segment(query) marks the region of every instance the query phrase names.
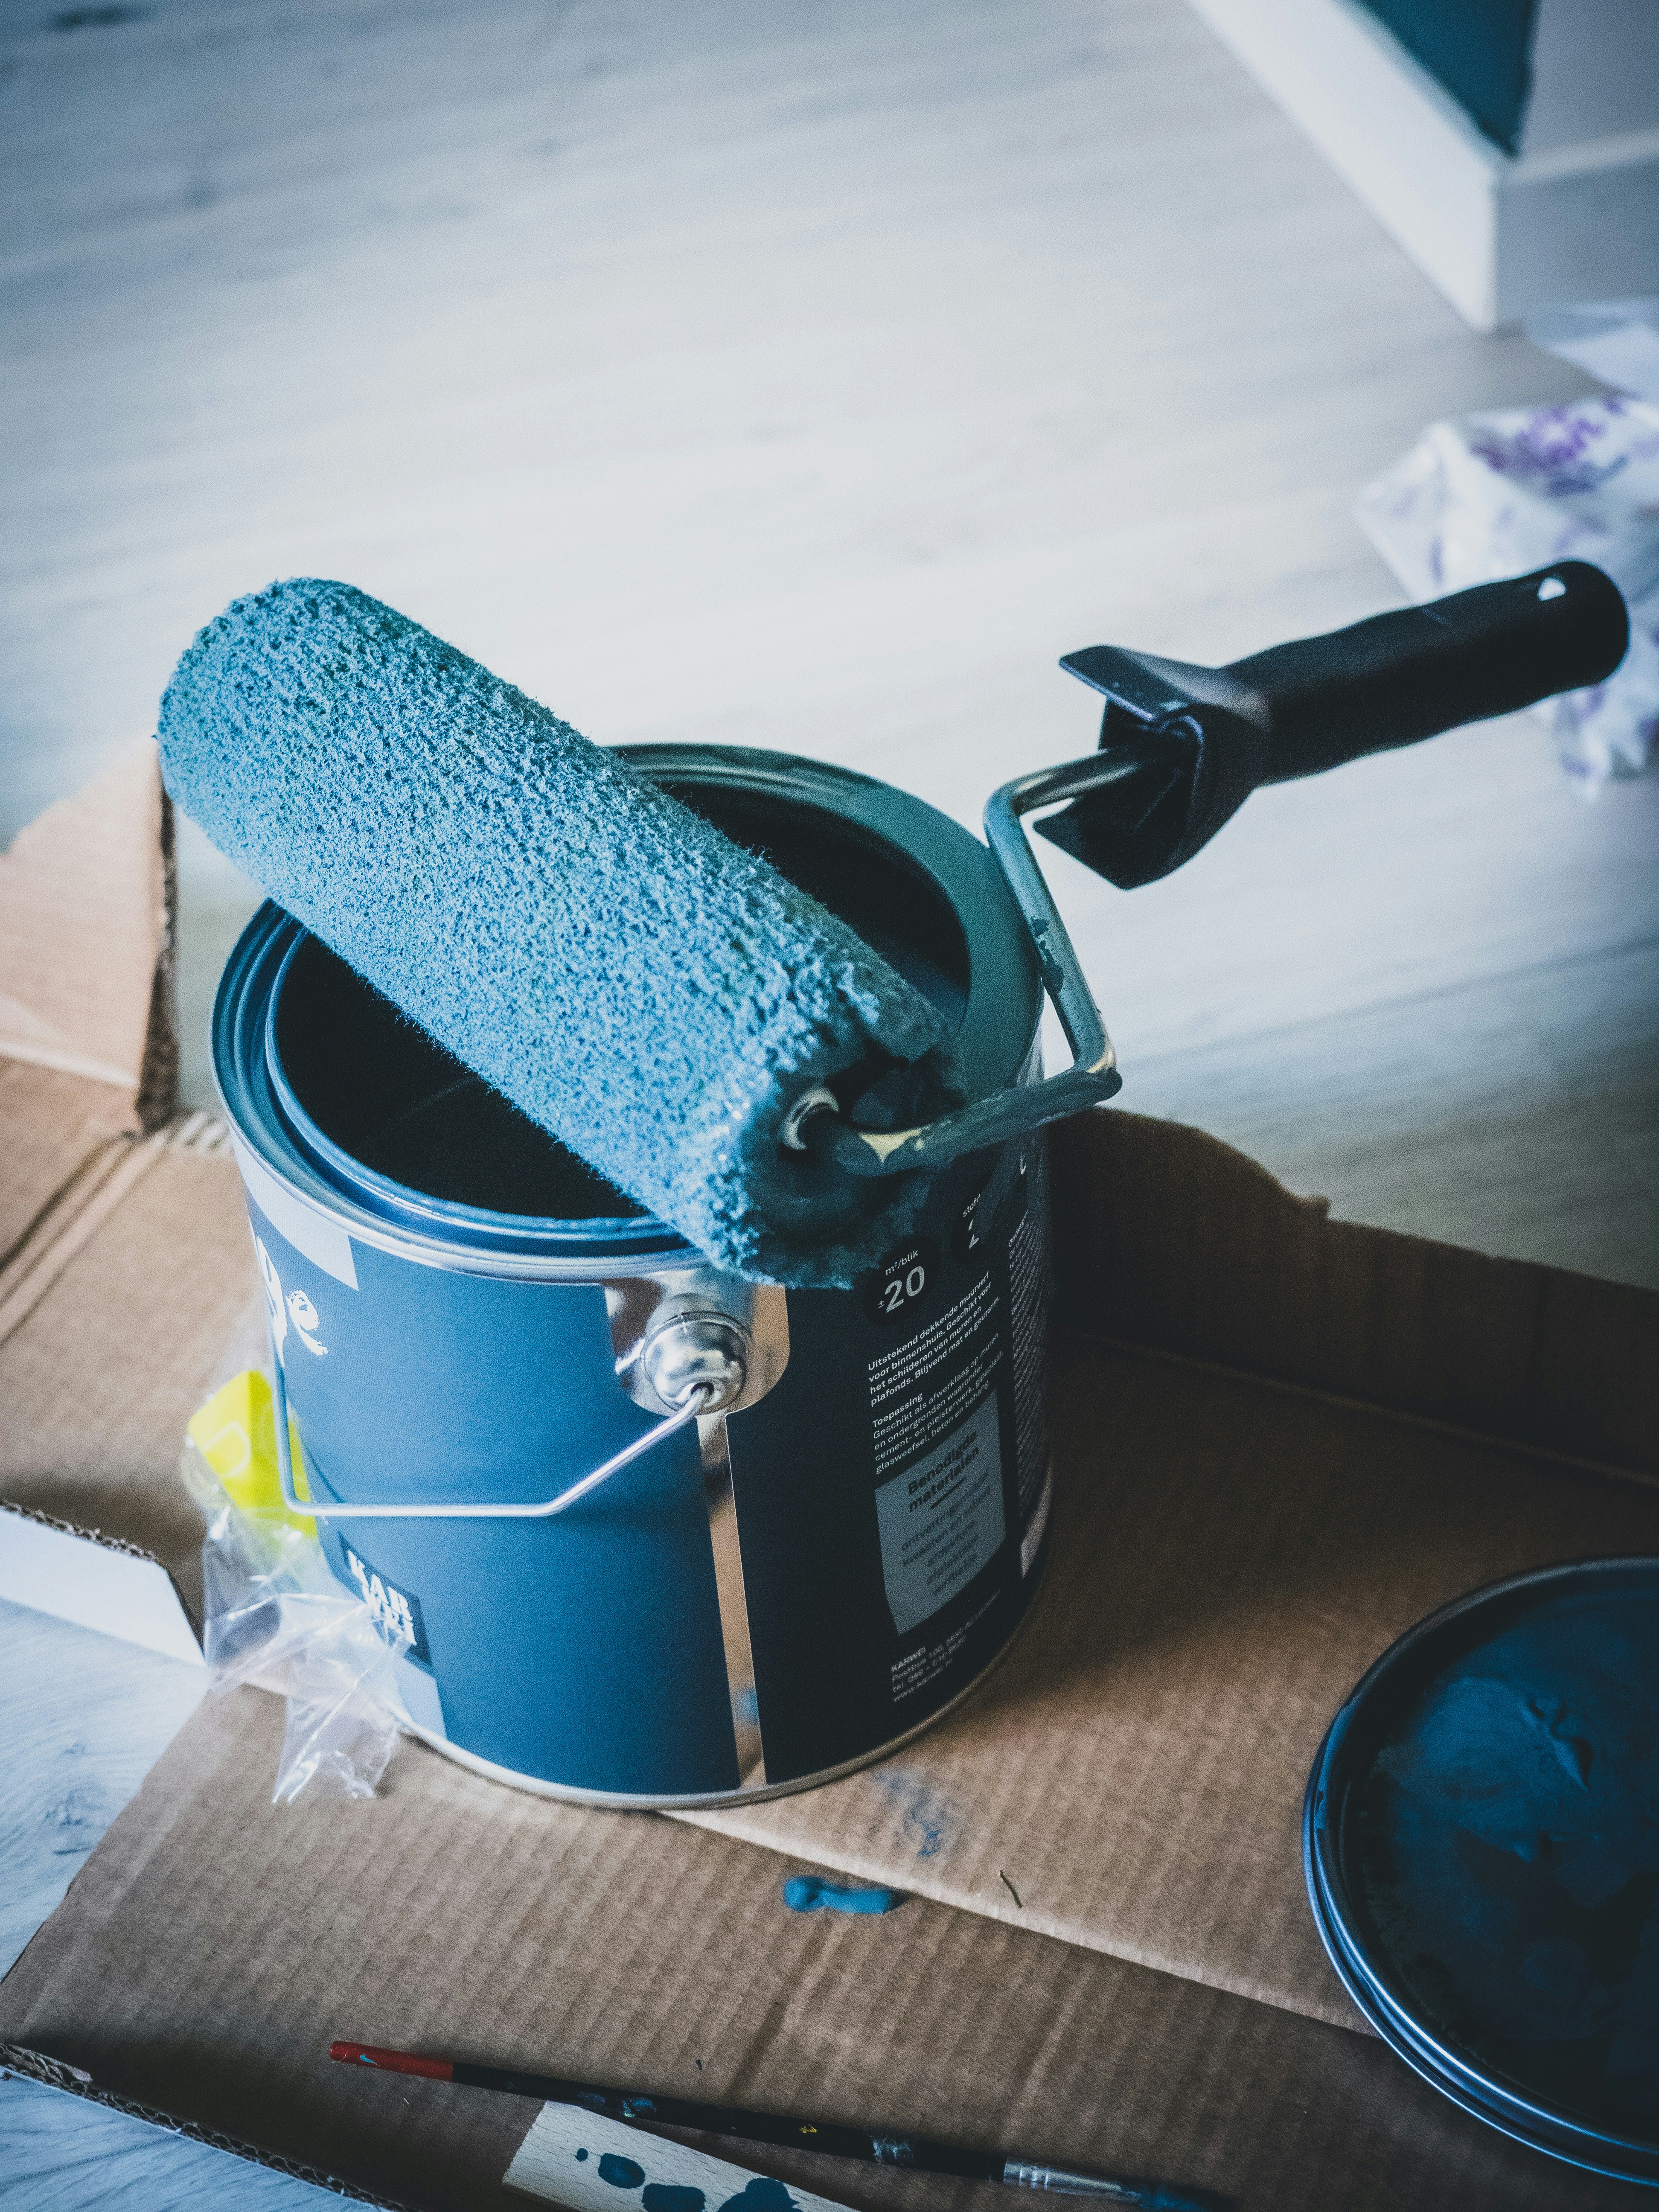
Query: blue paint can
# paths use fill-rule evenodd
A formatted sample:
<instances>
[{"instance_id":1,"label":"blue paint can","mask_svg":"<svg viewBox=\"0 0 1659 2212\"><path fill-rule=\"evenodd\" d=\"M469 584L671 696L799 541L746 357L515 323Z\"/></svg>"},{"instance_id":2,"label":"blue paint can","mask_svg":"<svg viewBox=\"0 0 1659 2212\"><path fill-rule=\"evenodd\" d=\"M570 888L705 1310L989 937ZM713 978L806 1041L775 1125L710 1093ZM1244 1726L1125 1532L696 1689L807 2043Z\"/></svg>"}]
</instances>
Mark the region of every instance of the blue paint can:
<instances>
[{"instance_id":1,"label":"blue paint can","mask_svg":"<svg viewBox=\"0 0 1659 2212\"><path fill-rule=\"evenodd\" d=\"M1516 1577L1451 1603L1406 1634L1368 1672L1334 1721L1311 1772L1304 1808L1304 1869L1316 1923L1338 1975L1371 2026L1420 2075L1467 2112L1538 2150L1608 2177L1659 2185L1659 1559L1634 1558L1577 1563Z\"/></svg>"},{"instance_id":2,"label":"blue paint can","mask_svg":"<svg viewBox=\"0 0 1659 2212\"><path fill-rule=\"evenodd\" d=\"M228 962L215 1012L215 1066L241 1168L280 1375L303 1446L305 1475L331 1567L398 1641L408 1709L428 1740L488 1774L556 1794L631 1807L721 1802L804 1789L878 1758L953 1705L999 1656L1029 1608L1043 1559L1050 1492L1043 1380L1048 1264L1045 1140L1030 1129L938 1168L915 1231L853 1291L793 1292L723 1277L431 1042L279 908L264 908ZM794 758L733 748L634 748L634 763L836 910L950 1016L971 1102L1036 1079L1043 978L1021 912L988 848L927 805L866 777ZM730 1382L720 1412L693 1386L714 1375Z\"/></svg>"}]
</instances>

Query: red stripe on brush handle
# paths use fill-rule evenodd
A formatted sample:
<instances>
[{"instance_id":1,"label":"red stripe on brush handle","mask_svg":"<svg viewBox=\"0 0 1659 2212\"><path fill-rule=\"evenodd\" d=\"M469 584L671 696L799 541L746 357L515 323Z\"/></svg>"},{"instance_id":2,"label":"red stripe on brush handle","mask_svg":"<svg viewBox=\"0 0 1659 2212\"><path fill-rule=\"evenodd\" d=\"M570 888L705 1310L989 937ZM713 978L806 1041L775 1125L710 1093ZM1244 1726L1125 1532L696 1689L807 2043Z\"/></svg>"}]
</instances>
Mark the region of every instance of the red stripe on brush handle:
<instances>
[{"instance_id":1,"label":"red stripe on brush handle","mask_svg":"<svg viewBox=\"0 0 1659 2212\"><path fill-rule=\"evenodd\" d=\"M333 2060L365 2064L386 2070L446 2081L453 2080L453 2062L382 2048L337 2040L331 2045L330 2056Z\"/></svg>"}]
</instances>

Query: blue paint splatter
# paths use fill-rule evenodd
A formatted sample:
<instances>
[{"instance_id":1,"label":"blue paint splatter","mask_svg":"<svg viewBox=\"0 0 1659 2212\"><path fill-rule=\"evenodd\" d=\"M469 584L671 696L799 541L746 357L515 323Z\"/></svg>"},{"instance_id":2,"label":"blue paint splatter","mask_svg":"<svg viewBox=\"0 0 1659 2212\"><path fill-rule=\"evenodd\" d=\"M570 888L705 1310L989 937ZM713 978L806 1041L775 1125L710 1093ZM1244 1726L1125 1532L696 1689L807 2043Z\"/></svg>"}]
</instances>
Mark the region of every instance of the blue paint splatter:
<instances>
[{"instance_id":1,"label":"blue paint splatter","mask_svg":"<svg viewBox=\"0 0 1659 2212\"><path fill-rule=\"evenodd\" d=\"M696 2187L653 2183L646 2185L641 2201L646 2212L702 2212L706 2203L705 2191Z\"/></svg>"},{"instance_id":2,"label":"blue paint splatter","mask_svg":"<svg viewBox=\"0 0 1659 2212\"><path fill-rule=\"evenodd\" d=\"M574 2154L575 2160L579 2162L586 2161L589 2154L586 2148L579 2148Z\"/></svg>"},{"instance_id":3,"label":"blue paint splatter","mask_svg":"<svg viewBox=\"0 0 1659 2212\"><path fill-rule=\"evenodd\" d=\"M638 2189L645 2179L645 2169L633 2160L614 2154L606 2153L600 2157L598 2168L599 2178L614 2187L624 2190Z\"/></svg>"},{"instance_id":4,"label":"blue paint splatter","mask_svg":"<svg viewBox=\"0 0 1659 2212\"><path fill-rule=\"evenodd\" d=\"M961 1822L951 1800L910 1771L901 1768L878 1768L870 1777L894 1804L907 1837L915 1841L915 1857L927 1860L946 1850L954 1841Z\"/></svg>"},{"instance_id":5,"label":"blue paint splatter","mask_svg":"<svg viewBox=\"0 0 1659 2212\"><path fill-rule=\"evenodd\" d=\"M799 2208L783 2184L773 2179L757 2177L750 2180L743 2192L727 2200L720 2209L720 2212L799 2212Z\"/></svg>"},{"instance_id":6,"label":"blue paint splatter","mask_svg":"<svg viewBox=\"0 0 1659 2212\"><path fill-rule=\"evenodd\" d=\"M884 1887L843 1887L816 1877L795 1876L786 1881L782 1887L783 1902L792 1910L802 1913L824 1909L851 1915L878 1915L888 1912L904 1901L904 1893Z\"/></svg>"}]
</instances>

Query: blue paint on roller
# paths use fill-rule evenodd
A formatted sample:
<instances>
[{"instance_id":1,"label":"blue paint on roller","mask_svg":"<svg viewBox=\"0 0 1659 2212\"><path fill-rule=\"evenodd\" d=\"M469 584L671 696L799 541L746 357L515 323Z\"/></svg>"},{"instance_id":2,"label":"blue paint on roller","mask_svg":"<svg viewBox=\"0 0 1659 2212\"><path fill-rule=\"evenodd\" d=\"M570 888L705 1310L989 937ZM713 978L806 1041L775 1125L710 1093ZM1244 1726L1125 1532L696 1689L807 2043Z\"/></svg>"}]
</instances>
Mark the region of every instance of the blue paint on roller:
<instances>
[{"instance_id":1,"label":"blue paint on roller","mask_svg":"<svg viewBox=\"0 0 1659 2212\"><path fill-rule=\"evenodd\" d=\"M787 1879L782 1886L783 1902L792 1910L801 1913L825 1910L852 1915L881 1915L891 1911L905 1900L903 1893L884 1887L851 1887L838 1886L817 1877L798 1876Z\"/></svg>"},{"instance_id":2,"label":"blue paint on roller","mask_svg":"<svg viewBox=\"0 0 1659 2212\"><path fill-rule=\"evenodd\" d=\"M961 1083L939 1012L844 924L769 866L527 696L395 611L343 584L301 579L237 601L192 642L162 700L159 735L168 789L224 853L422 1029L630 1196L732 1272L805 1286L847 1285L908 1232L921 1195L919 1176L860 1184L779 1144L783 1118L811 1085L835 1083L868 1127L904 1127L960 1101Z\"/></svg>"},{"instance_id":3,"label":"blue paint on roller","mask_svg":"<svg viewBox=\"0 0 1659 2212\"><path fill-rule=\"evenodd\" d=\"M645 2179L645 2169L635 2160L616 2154L607 2153L601 2155L597 2171L600 2179L616 2188L627 2191L639 2188Z\"/></svg>"},{"instance_id":4,"label":"blue paint on roller","mask_svg":"<svg viewBox=\"0 0 1659 2212\"><path fill-rule=\"evenodd\" d=\"M574 2154L577 2162L582 2162L586 2161L589 2154L586 2148L579 2148Z\"/></svg>"}]
</instances>

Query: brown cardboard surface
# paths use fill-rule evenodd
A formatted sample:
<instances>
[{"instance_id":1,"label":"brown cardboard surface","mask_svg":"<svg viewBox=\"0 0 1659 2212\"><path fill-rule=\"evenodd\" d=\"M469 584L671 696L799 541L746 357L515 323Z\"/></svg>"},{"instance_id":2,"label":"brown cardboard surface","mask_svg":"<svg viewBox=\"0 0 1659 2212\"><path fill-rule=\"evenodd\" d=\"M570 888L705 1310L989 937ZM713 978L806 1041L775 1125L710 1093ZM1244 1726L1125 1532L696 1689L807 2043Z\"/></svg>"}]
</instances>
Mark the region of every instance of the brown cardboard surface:
<instances>
[{"instance_id":1,"label":"brown cardboard surface","mask_svg":"<svg viewBox=\"0 0 1659 2212\"><path fill-rule=\"evenodd\" d=\"M685 1817L726 1832L1330 2021L1358 2023L1320 1947L1302 1890L1298 1817L1308 1770L1329 1719L1359 1674L1400 1632L1442 1601L1502 1575L1568 1557L1659 1551L1659 1486L1578 1473L1510 1447L1069 1334L1056 1344L1051 1389L1059 1492L1047 1586L1015 1647L975 1698L884 1765L798 1797ZM1077 1210L1064 1176L1056 1182L1056 1213Z\"/></svg>"},{"instance_id":2,"label":"brown cardboard surface","mask_svg":"<svg viewBox=\"0 0 1659 2212\"><path fill-rule=\"evenodd\" d=\"M1627 2202L1467 2122L1363 2034L1320 1954L1301 1893L1296 1817L1305 1771L1330 1713L1370 1658L1425 1610L1484 1579L1553 1558L1659 1549L1659 1297L1341 1224L1200 1133L1109 1111L1056 1132L1055 1218L1062 1283L1053 1395L1059 1492L1048 1587L1006 1663L957 1715L883 1766L813 1795L679 1822L585 1812L497 1789L410 1746L378 1804L269 1807L278 1711L255 1692L198 1713L0 1990L0 2035L89 2068L105 2087L416 2203L488 2203L530 2108L356 2077L317 2056L337 2033L795 2109L878 2117L1077 2162L1149 2167L1275 2205L1571 2205ZM102 896L67 809L18 842L0 889L1 975L27 981L0 1090L20 1131L0 1199L0 1498L145 1548L195 1601L199 1521L175 1474L181 1433L258 1297L234 1164L204 1117L146 1138L134 1133L165 1060L165 826L151 767L128 763L88 797L111 857L103 934L36 923ZM780 1851L917 1893L885 1922L797 1919L779 1906ZM873 2211L954 2208L957 2188L801 2160L793 2178Z\"/></svg>"},{"instance_id":3,"label":"brown cardboard surface","mask_svg":"<svg viewBox=\"0 0 1659 2212\"><path fill-rule=\"evenodd\" d=\"M1503 1574L1565 1557L1659 1550L1659 1485L1597 1475L1498 1442L1066 1331L1057 1340L1052 1394L1060 1494L1047 1587L1017 1647L977 1697L889 1763L805 1796L690 1817L723 1832L1334 2023L1358 2023L1317 1943L1302 1892L1297 1824L1304 1778L1325 1724L1358 1674L1397 1634L1439 1602ZM150 1139L143 1171L0 1348L0 1389L12 1413L0 1438L0 1496L141 1545L163 1561L195 1609L200 1521L174 1470L184 1423L206 1393L238 1316L257 1295L234 1167L223 1150ZM1260 1171L1197 1134L1100 1115L1068 1135L1056 1182L1056 1218L1087 1224L1103 1178L1091 1164L1136 1151L1150 1127L1166 1154L1185 1145L1223 1222ZM1158 1248L1161 1268L1201 1267L1203 1255L1172 1235ZM1433 1285L1439 1254L1417 1248L1418 1280Z\"/></svg>"},{"instance_id":4,"label":"brown cardboard surface","mask_svg":"<svg viewBox=\"0 0 1659 2212\"><path fill-rule=\"evenodd\" d=\"M497 2181L536 2109L529 2102L341 2068L325 2056L336 2035L791 2112L892 2124L1096 2169L1150 2172L1237 2194L1247 2212L1332 2207L1598 2212L1647 2200L1527 2152L1454 2110L1373 2039L917 1899L882 1919L790 1914L779 1893L793 1864L729 1838L647 1816L604 1814L499 1790L414 1745L401 1751L375 1803L269 1804L281 1709L258 1691L201 1707L0 1990L0 2035L87 2069L101 2087L424 2208L513 2203ZM976 2212L1013 2201L975 2185L783 2153L766 2161L789 2179L872 2212Z\"/></svg>"},{"instance_id":5,"label":"brown cardboard surface","mask_svg":"<svg viewBox=\"0 0 1659 2212\"><path fill-rule=\"evenodd\" d=\"M172 827L151 742L131 748L87 790L49 809L0 856L0 1341L11 1332L56 1266L53 1257L78 1215L117 1194L134 1139L164 1122L173 1109L178 1059L171 1016Z\"/></svg>"},{"instance_id":6,"label":"brown cardboard surface","mask_svg":"<svg viewBox=\"0 0 1659 2212\"><path fill-rule=\"evenodd\" d=\"M185 1423L206 1395L238 1320L258 1293L239 1179L216 1128L192 1142L186 1132L126 1141L107 1180L38 1257L26 1250L0 1279L0 1498L141 1547L167 1568L193 1616L199 1615L201 1516L177 1474Z\"/></svg>"},{"instance_id":7,"label":"brown cardboard surface","mask_svg":"<svg viewBox=\"0 0 1659 2212\"><path fill-rule=\"evenodd\" d=\"M1650 1291L1328 1218L1323 1200L1296 1198L1255 1164L1200 1132L1107 1109L1079 1117L1053 1131L1056 1187L1066 1195L1053 1210L1060 1317L1105 1335L1279 1379L1574 1457L1659 1474L1659 1297Z\"/></svg>"},{"instance_id":8,"label":"brown cardboard surface","mask_svg":"<svg viewBox=\"0 0 1659 2212\"><path fill-rule=\"evenodd\" d=\"M0 1059L0 1270L3 1270L36 1233L49 1234L53 1218L70 1209L83 1177L91 1182L124 1149L121 1139L132 1121L129 1098L109 1084L24 1061Z\"/></svg>"},{"instance_id":9,"label":"brown cardboard surface","mask_svg":"<svg viewBox=\"0 0 1659 2212\"><path fill-rule=\"evenodd\" d=\"M136 1126L154 1127L171 1111L176 1067L170 1020L172 828L151 740L130 749L86 790L47 809L0 857L0 1056L103 1083L122 1096Z\"/></svg>"}]
</instances>

